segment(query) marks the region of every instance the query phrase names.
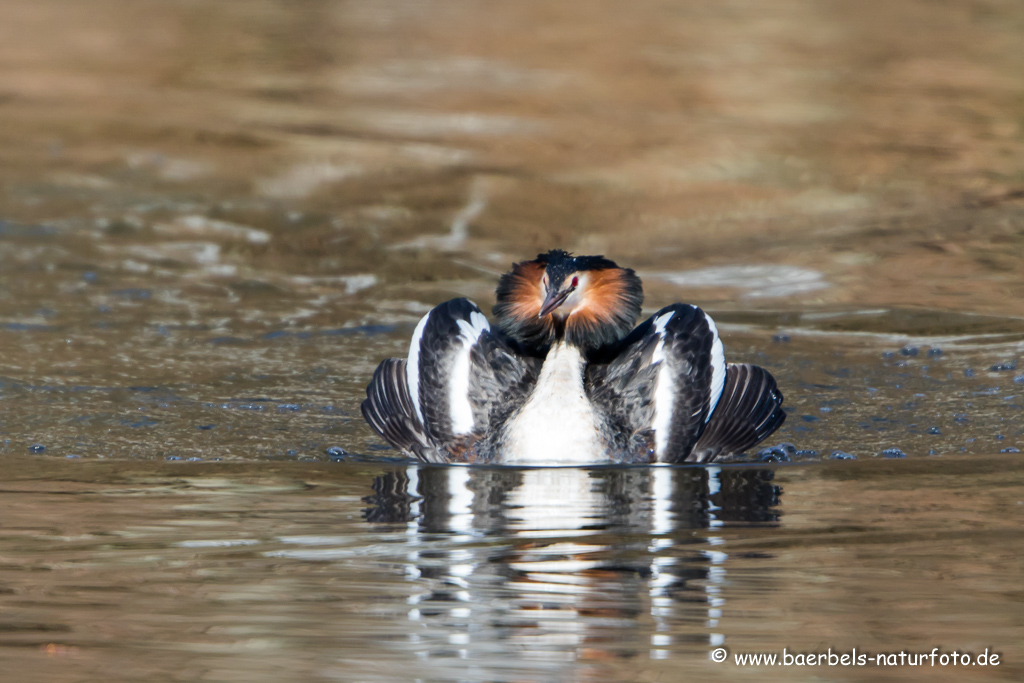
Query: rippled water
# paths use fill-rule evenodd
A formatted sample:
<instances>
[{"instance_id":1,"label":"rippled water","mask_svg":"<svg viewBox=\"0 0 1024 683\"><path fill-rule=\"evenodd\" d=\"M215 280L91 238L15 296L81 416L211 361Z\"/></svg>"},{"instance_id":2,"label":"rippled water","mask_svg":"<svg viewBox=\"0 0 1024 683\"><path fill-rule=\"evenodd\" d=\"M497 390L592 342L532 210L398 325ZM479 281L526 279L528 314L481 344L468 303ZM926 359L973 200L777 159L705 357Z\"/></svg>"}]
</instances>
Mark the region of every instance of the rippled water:
<instances>
[{"instance_id":1,"label":"rippled water","mask_svg":"<svg viewBox=\"0 0 1024 683\"><path fill-rule=\"evenodd\" d=\"M1009 680L1024 678L1020 594L1024 364L1024 14L1014 1L865 3L515 3L250 0L230 3L10 0L0 6L0 650L18 680L673 680L678 679L963 680L956 668L746 668L709 661L709 652L961 649L1002 652L1003 663L968 675ZM787 424L769 443L794 446L706 468L487 469L426 468L399 461L363 424L357 405L379 360L403 353L416 320L436 302L463 295L489 308L497 276L512 262L553 247L605 254L643 276L647 313L679 299L706 307L719 323L730 359L770 367L786 396Z\"/></svg>"},{"instance_id":2,"label":"rippled water","mask_svg":"<svg viewBox=\"0 0 1024 683\"><path fill-rule=\"evenodd\" d=\"M19 459L1 497L4 660L26 680L497 680L664 680L720 674L791 681L792 669L749 669L708 661L712 646L738 653L769 651L946 651L1001 651L1005 663L989 673L1010 681L1021 677L1019 588L1007 580L1021 574L1024 483L1012 457L968 457L781 467L535 469L306 464L133 466L83 462L68 470ZM914 670L848 668L821 672L825 680L886 680L913 676ZM932 669L921 680L963 680L963 671Z\"/></svg>"}]
</instances>

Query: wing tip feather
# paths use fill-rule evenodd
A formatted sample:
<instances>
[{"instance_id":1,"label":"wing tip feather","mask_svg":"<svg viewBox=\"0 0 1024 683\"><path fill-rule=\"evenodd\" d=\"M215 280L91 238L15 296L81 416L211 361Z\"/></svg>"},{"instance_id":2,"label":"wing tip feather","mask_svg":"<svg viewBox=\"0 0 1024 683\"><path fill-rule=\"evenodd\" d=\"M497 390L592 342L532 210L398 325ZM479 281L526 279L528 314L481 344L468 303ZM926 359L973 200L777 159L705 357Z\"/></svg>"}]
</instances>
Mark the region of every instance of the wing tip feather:
<instances>
[{"instance_id":1,"label":"wing tip feather","mask_svg":"<svg viewBox=\"0 0 1024 683\"><path fill-rule=\"evenodd\" d=\"M784 397L771 373L758 366L748 364L728 365L726 381L718 406L704 433L695 445L687 460L693 462L710 462L720 455L740 453L759 443L780 428L785 421L787 415L782 407Z\"/></svg>"}]
</instances>

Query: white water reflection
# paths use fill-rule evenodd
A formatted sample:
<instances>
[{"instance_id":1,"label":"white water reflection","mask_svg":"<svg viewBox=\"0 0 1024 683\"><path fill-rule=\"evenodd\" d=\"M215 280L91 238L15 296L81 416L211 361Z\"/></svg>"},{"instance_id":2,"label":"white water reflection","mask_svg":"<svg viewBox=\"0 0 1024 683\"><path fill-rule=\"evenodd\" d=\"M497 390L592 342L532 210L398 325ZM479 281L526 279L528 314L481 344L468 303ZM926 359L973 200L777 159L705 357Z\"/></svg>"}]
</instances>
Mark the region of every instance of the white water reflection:
<instances>
[{"instance_id":1,"label":"white water reflection","mask_svg":"<svg viewBox=\"0 0 1024 683\"><path fill-rule=\"evenodd\" d=\"M497 91L508 90L548 90L562 86L580 78L579 74L547 69L533 69L520 67L513 64L478 58L454 57L437 59L421 56L416 59L394 60L372 65L365 65L350 70L339 76L336 86L342 92L377 95L394 93L404 95L449 90Z\"/></svg>"},{"instance_id":2,"label":"white water reflection","mask_svg":"<svg viewBox=\"0 0 1024 683\"><path fill-rule=\"evenodd\" d=\"M699 468L498 469L412 466L376 478L366 518L373 523L404 524L407 551L401 573L416 587L408 600L409 635L397 647L413 648L418 658L431 664L431 677L455 661L474 662L485 679L504 680L494 655L515 653L519 664L550 666L606 657L646 657L665 660L682 650L697 650L723 641L716 627L727 608L722 590L728 572L729 554L725 540L707 532L730 522L775 522L780 492L769 469Z\"/></svg>"},{"instance_id":3,"label":"white water reflection","mask_svg":"<svg viewBox=\"0 0 1024 683\"><path fill-rule=\"evenodd\" d=\"M713 267L674 273L644 273L645 278L661 279L679 286L690 287L729 287L745 290L744 296L752 298L776 298L787 297L828 288L829 284L824 278L823 274L815 270L787 265L735 265L729 266Z\"/></svg>"}]
</instances>

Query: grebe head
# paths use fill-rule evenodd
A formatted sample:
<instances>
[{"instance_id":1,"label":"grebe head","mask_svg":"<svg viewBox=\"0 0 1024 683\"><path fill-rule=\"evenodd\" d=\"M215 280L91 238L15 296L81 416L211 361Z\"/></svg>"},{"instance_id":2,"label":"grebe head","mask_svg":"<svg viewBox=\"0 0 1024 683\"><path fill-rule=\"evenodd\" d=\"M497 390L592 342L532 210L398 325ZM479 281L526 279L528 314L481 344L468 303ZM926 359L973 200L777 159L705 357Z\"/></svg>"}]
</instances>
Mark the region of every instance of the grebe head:
<instances>
[{"instance_id":1,"label":"grebe head","mask_svg":"<svg viewBox=\"0 0 1024 683\"><path fill-rule=\"evenodd\" d=\"M544 346L563 339L568 343L586 349L597 348L622 339L631 331L640 313L643 296L641 281L632 269L620 267L602 256L574 256L562 250L552 250L532 260L514 264L512 270L501 277L497 289L497 302L494 313L502 330L514 339L532 346Z\"/></svg>"}]
</instances>

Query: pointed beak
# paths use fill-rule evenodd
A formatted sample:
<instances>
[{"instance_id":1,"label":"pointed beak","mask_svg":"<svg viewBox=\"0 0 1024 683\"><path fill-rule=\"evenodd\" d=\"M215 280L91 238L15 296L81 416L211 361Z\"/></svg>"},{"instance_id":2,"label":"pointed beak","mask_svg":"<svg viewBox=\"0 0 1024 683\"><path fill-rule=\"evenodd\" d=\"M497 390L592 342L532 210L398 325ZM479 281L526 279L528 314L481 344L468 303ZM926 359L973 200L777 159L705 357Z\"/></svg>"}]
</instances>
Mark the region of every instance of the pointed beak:
<instances>
[{"instance_id":1,"label":"pointed beak","mask_svg":"<svg viewBox=\"0 0 1024 683\"><path fill-rule=\"evenodd\" d=\"M551 313L559 307L572 292L572 287L561 291L555 291L549 292L545 298L538 317L541 318Z\"/></svg>"}]
</instances>

